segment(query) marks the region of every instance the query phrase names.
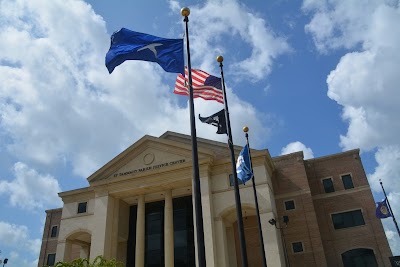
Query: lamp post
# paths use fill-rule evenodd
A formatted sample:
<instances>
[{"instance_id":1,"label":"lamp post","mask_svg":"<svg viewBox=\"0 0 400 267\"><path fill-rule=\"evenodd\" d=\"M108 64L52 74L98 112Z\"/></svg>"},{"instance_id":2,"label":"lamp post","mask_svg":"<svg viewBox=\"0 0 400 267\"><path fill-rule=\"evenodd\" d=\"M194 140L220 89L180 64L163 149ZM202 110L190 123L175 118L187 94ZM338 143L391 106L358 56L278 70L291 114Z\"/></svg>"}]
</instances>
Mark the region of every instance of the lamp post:
<instances>
[{"instance_id":1,"label":"lamp post","mask_svg":"<svg viewBox=\"0 0 400 267\"><path fill-rule=\"evenodd\" d=\"M5 258L3 262L3 267L4 267L5 263L6 265L8 261L8 258Z\"/></svg>"},{"instance_id":2,"label":"lamp post","mask_svg":"<svg viewBox=\"0 0 400 267\"><path fill-rule=\"evenodd\" d=\"M273 218L268 221L270 225L276 226L274 227L280 231L283 244L284 249L285 263L287 267L290 267L290 264L287 253L287 249L285 240L284 235L283 229L287 228L289 220L289 217L285 215L285 216L282 217L283 223L285 224L283 227L277 226L277 221Z\"/></svg>"}]
</instances>

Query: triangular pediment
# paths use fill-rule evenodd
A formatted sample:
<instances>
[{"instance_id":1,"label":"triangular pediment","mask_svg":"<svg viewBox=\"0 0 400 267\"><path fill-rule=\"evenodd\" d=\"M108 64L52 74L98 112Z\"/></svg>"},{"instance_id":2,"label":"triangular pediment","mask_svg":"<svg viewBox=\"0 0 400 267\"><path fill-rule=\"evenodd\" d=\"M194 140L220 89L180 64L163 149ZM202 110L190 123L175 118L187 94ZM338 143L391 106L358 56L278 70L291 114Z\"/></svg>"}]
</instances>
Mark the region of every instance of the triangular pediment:
<instances>
[{"instance_id":1,"label":"triangular pediment","mask_svg":"<svg viewBox=\"0 0 400 267\"><path fill-rule=\"evenodd\" d=\"M124 179L139 177L157 172L168 171L185 167L192 164L192 148L190 143L182 142L149 136L146 135L134 144L113 159L89 177L88 181L91 185L99 181L106 182L106 183ZM215 157L216 153L208 147L203 147L199 144L198 151L199 162L204 161L212 161Z\"/></svg>"}]
</instances>

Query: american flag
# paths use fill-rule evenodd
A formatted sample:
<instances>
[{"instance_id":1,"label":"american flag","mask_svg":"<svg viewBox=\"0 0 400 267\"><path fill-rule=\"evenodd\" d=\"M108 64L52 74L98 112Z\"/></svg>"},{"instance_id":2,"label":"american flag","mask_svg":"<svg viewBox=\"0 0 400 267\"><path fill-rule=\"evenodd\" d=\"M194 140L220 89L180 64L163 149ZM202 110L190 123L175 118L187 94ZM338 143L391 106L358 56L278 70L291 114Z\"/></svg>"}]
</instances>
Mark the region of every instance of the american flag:
<instances>
[{"instance_id":1,"label":"american flag","mask_svg":"<svg viewBox=\"0 0 400 267\"><path fill-rule=\"evenodd\" d=\"M192 78L193 94L194 98L200 97L206 100L214 100L221 103L224 103L222 90L221 83L221 78L216 77L209 74L201 70L192 69ZM185 95L189 96L188 81L188 71L185 67L185 77L181 74L179 74L176 80L174 91L175 94Z\"/></svg>"}]
</instances>

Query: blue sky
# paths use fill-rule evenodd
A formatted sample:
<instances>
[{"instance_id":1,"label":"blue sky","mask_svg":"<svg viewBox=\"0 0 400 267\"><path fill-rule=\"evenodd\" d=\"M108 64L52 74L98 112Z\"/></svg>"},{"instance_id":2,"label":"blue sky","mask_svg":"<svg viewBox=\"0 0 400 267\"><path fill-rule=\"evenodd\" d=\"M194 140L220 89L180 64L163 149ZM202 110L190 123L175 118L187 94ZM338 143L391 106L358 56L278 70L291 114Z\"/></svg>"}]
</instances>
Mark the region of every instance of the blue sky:
<instances>
[{"instance_id":1,"label":"blue sky","mask_svg":"<svg viewBox=\"0 0 400 267\"><path fill-rule=\"evenodd\" d=\"M169 130L190 134L187 98L172 93L176 75L164 72L157 64L135 61L125 62L109 75L104 65L104 58L109 46L111 34L122 27L167 38L182 38L184 29L180 9L185 5L191 9L189 25L192 61L192 66L218 76L219 70L216 56L223 55L234 142L238 145L244 145L243 125L249 126L251 147L262 149L268 148L272 156L303 150L307 158L318 157L355 148L361 148L361 155L376 201L383 198L378 180L383 180L396 216L400 216L400 138L398 72L400 65L400 15L399 0L358 1L322 0L220 1L136 1L18 0L0 0L0 134L0 258L9 257L8 266L36 266L46 209L62 206L56 193L87 186L87 177L145 134L158 136ZM195 111L203 116L211 115L223 108L220 103L200 99L195 101ZM390 219L384 219L383 223L394 254L400 254L400 242ZM197 122L198 136L226 142L226 137L215 134L216 128Z\"/></svg>"}]
</instances>

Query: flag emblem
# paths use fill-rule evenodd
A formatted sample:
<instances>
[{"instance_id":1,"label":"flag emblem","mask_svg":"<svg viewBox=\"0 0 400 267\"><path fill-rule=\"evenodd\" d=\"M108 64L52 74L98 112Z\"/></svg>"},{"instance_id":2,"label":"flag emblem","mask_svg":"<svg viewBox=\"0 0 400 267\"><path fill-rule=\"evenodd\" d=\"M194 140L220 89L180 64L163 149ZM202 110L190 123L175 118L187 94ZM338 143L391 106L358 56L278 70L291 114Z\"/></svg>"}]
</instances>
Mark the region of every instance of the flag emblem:
<instances>
[{"instance_id":1,"label":"flag emblem","mask_svg":"<svg viewBox=\"0 0 400 267\"><path fill-rule=\"evenodd\" d=\"M193 97L196 98L200 97L205 100L214 100L221 103L224 103L221 83L221 79L217 77L211 75L201 70L192 69L192 77ZM189 95L188 82L188 70L189 69L185 68L185 77L181 74L179 74L176 80L174 91L175 94L185 95L187 96Z\"/></svg>"},{"instance_id":2,"label":"flag emblem","mask_svg":"<svg viewBox=\"0 0 400 267\"><path fill-rule=\"evenodd\" d=\"M376 209L376 217L381 219L385 218L392 217L392 215L389 210L387 205L387 201L386 198L381 202L376 203L378 204L378 205Z\"/></svg>"},{"instance_id":3,"label":"flag emblem","mask_svg":"<svg viewBox=\"0 0 400 267\"><path fill-rule=\"evenodd\" d=\"M241 151L238 157L236 167L237 177L244 183L245 183L253 177L253 173L251 167L249 151L248 145L246 144Z\"/></svg>"},{"instance_id":4,"label":"flag emblem","mask_svg":"<svg viewBox=\"0 0 400 267\"><path fill-rule=\"evenodd\" d=\"M167 39L143 33L136 32L124 28L114 33L111 37L111 43L110 48L106 55L105 63L109 73L112 73L115 68L127 60L140 60L154 62L158 63L165 71L176 73L184 73L183 39Z\"/></svg>"},{"instance_id":5,"label":"flag emblem","mask_svg":"<svg viewBox=\"0 0 400 267\"><path fill-rule=\"evenodd\" d=\"M201 117L199 113L199 118L201 122L205 123L210 124L217 127L218 128L217 133L218 134L227 134L226 122L225 115L225 111L223 108L222 110L208 117Z\"/></svg>"}]
</instances>

